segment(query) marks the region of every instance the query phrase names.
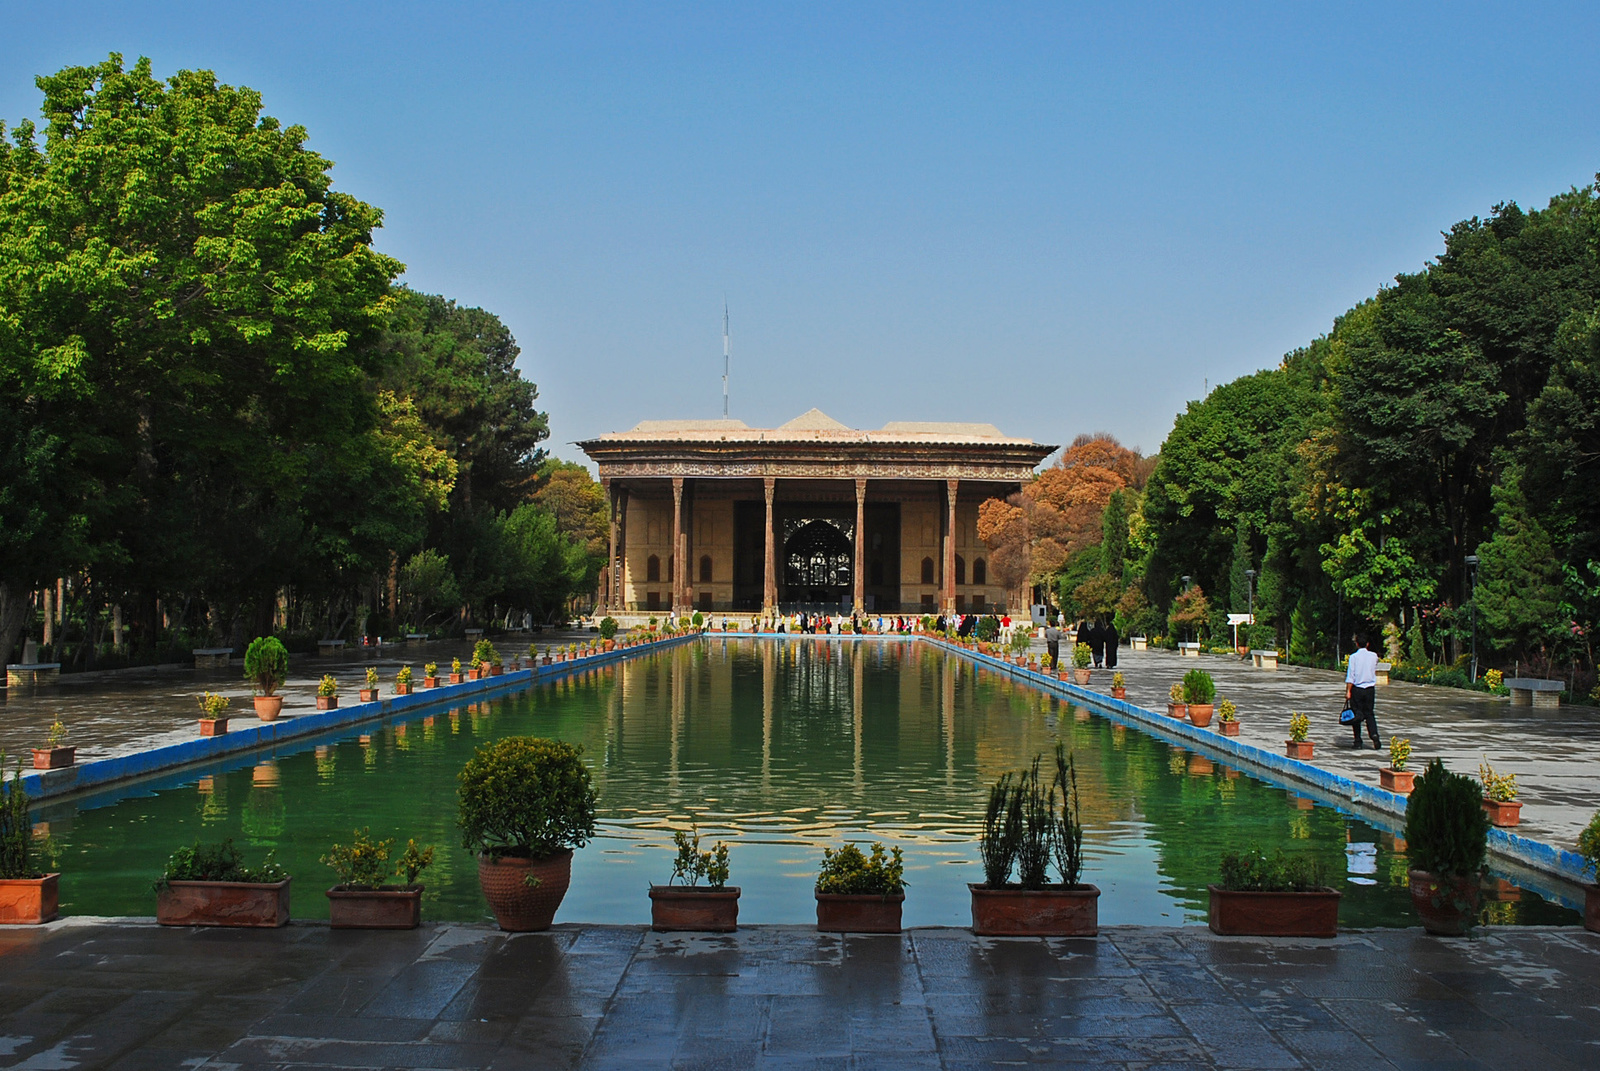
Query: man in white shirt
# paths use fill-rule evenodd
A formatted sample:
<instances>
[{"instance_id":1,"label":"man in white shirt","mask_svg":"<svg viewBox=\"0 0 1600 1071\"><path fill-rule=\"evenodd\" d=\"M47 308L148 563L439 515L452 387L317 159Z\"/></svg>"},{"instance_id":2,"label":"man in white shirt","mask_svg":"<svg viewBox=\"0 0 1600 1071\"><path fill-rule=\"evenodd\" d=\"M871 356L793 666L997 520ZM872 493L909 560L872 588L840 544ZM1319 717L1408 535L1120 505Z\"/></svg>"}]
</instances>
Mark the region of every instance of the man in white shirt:
<instances>
[{"instance_id":1,"label":"man in white shirt","mask_svg":"<svg viewBox=\"0 0 1600 1071\"><path fill-rule=\"evenodd\" d=\"M1349 656L1346 683L1346 701L1355 716L1352 726L1354 737L1353 748L1360 749L1362 745L1361 734L1364 723L1374 749L1378 749L1380 744L1375 715L1375 698L1377 654L1369 649L1365 634L1357 633L1354 638L1357 649Z\"/></svg>"}]
</instances>

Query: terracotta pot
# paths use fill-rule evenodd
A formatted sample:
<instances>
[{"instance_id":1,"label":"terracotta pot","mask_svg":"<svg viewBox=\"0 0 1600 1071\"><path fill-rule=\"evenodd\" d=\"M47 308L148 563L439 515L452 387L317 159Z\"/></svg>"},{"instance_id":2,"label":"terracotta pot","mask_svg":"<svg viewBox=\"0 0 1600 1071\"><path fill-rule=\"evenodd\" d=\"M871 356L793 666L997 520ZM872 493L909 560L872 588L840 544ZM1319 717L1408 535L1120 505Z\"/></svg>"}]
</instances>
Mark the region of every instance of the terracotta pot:
<instances>
[{"instance_id":1,"label":"terracotta pot","mask_svg":"<svg viewBox=\"0 0 1600 1071\"><path fill-rule=\"evenodd\" d=\"M489 676L499 676L503 674L503 664L494 664L489 667Z\"/></svg>"},{"instance_id":2,"label":"terracotta pot","mask_svg":"<svg viewBox=\"0 0 1600 1071\"><path fill-rule=\"evenodd\" d=\"M459 673L452 673L448 675L450 684L460 684L464 682L465 676Z\"/></svg>"},{"instance_id":3,"label":"terracotta pot","mask_svg":"<svg viewBox=\"0 0 1600 1071\"><path fill-rule=\"evenodd\" d=\"M1411 899L1426 932L1446 936L1462 936L1476 919L1480 898L1477 877L1441 876L1429 872L1413 869L1408 872Z\"/></svg>"},{"instance_id":4,"label":"terracotta pot","mask_svg":"<svg viewBox=\"0 0 1600 1071\"><path fill-rule=\"evenodd\" d=\"M651 885L649 894L652 904L652 930L660 931L734 932L737 928L739 887L709 888Z\"/></svg>"},{"instance_id":5,"label":"terracotta pot","mask_svg":"<svg viewBox=\"0 0 1600 1071\"><path fill-rule=\"evenodd\" d=\"M570 884L572 852L565 850L538 860L507 856L493 859L483 853L478 856L478 871L481 887L501 929L513 932L541 931L549 928ZM538 880L537 886L530 888L524 880L530 876Z\"/></svg>"},{"instance_id":6,"label":"terracotta pot","mask_svg":"<svg viewBox=\"0 0 1600 1071\"><path fill-rule=\"evenodd\" d=\"M37 878L0 879L0 925L30 925L48 923L58 916L58 873L50 873Z\"/></svg>"},{"instance_id":7,"label":"terracotta pot","mask_svg":"<svg viewBox=\"0 0 1600 1071\"><path fill-rule=\"evenodd\" d=\"M1239 735L1241 723L1236 719L1228 721L1218 721L1217 726L1218 730L1224 735L1230 737L1236 737Z\"/></svg>"},{"instance_id":8,"label":"terracotta pot","mask_svg":"<svg viewBox=\"0 0 1600 1071\"><path fill-rule=\"evenodd\" d=\"M45 770L69 767L74 765L76 746L59 746L61 747L32 748L33 768L37 770Z\"/></svg>"},{"instance_id":9,"label":"terracotta pot","mask_svg":"<svg viewBox=\"0 0 1600 1071\"><path fill-rule=\"evenodd\" d=\"M284 699L280 696L274 695L270 696L254 696L254 710L261 721L268 722L276 720L281 712Z\"/></svg>"},{"instance_id":10,"label":"terracotta pot","mask_svg":"<svg viewBox=\"0 0 1600 1071\"><path fill-rule=\"evenodd\" d=\"M542 659L542 664L545 666L550 666L552 663L552 656L548 654L545 654Z\"/></svg>"},{"instance_id":11,"label":"terracotta pot","mask_svg":"<svg viewBox=\"0 0 1600 1071\"><path fill-rule=\"evenodd\" d=\"M1122 687L1113 687L1110 693L1113 699L1124 700L1126 699L1126 689Z\"/></svg>"},{"instance_id":12,"label":"terracotta pot","mask_svg":"<svg viewBox=\"0 0 1600 1071\"><path fill-rule=\"evenodd\" d=\"M1010 887L993 889L981 884L968 884L972 900L973 933L982 936L1096 936L1098 931L1097 903L1100 891L1095 885L1051 886L1034 890Z\"/></svg>"},{"instance_id":13,"label":"terracotta pot","mask_svg":"<svg viewBox=\"0 0 1600 1071\"><path fill-rule=\"evenodd\" d=\"M320 695L316 697L316 709L325 711L328 710L333 710L338 708L338 696L322 696Z\"/></svg>"},{"instance_id":14,"label":"terracotta pot","mask_svg":"<svg viewBox=\"0 0 1600 1071\"><path fill-rule=\"evenodd\" d=\"M396 695L410 695L413 691L413 684L402 684L398 683L394 686Z\"/></svg>"},{"instance_id":15,"label":"terracotta pot","mask_svg":"<svg viewBox=\"0 0 1600 1071\"><path fill-rule=\"evenodd\" d=\"M1167 709L1168 716L1180 720L1186 718L1187 714L1187 705L1182 703L1176 703L1168 702Z\"/></svg>"},{"instance_id":16,"label":"terracotta pot","mask_svg":"<svg viewBox=\"0 0 1600 1071\"><path fill-rule=\"evenodd\" d=\"M824 932L888 933L897 934L902 931L901 920L905 895L903 891L892 895L866 894L834 894L814 892L817 905L817 930Z\"/></svg>"},{"instance_id":17,"label":"terracotta pot","mask_svg":"<svg viewBox=\"0 0 1600 1071\"><path fill-rule=\"evenodd\" d=\"M1210 895L1208 919L1210 929L1218 935L1331 938L1337 936L1338 912L1341 893L1330 888L1301 892L1230 891L1213 884L1208 887Z\"/></svg>"},{"instance_id":18,"label":"terracotta pot","mask_svg":"<svg viewBox=\"0 0 1600 1071\"><path fill-rule=\"evenodd\" d=\"M359 698L360 702L374 702L378 700L379 689L375 688L363 688L359 690Z\"/></svg>"},{"instance_id":19,"label":"terracotta pot","mask_svg":"<svg viewBox=\"0 0 1600 1071\"><path fill-rule=\"evenodd\" d=\"M290 889L292 878L275 883L173 881L158 891L157 920L160 925L274 928L286 925L290 916Z\"/></svg>"},{"instance_id":20,"label":"terracotta pot","mask_svg":"<svg viewBox=\"0 0 1600 1071\"><path fill-rule=\"evenodd\" d=\"M211 719L202 718L198 721L200 733L203 737L225 735L228 730L228 718Z\"/></svg>"},{"instance_id":21,"label":"terracotta pot","mask_svg":"<svg viewBox=\"0 0 1600 1071\"><path fill-rule=\"evenodd\" d=\"M328 890L331 928L371 929L416 929L420 923L420 901L424 886L384 886L377 889L336 886Z\"/></svg>"},{"instance_id":22,"label":"terracotta pot","mask_svg":"<svg viewBox=\"0 0 1600 1071\"><path fill-rule=\"evenodd\" d=\"M1210 724L1214 710L1214 704L1209 703L1203 704L1192 703L1187 705L1188 719L1197 727L1206 727Z\"/></svg>"},{"instance_id":23,"label":"terracotta pot","mask_svg":"<svg viewBox=\"0 0 1600 1071\"><path fill-rule=\"evenodd\" d=\"M438 676L425 676L423 680L423 688L430 689L438 688L440 684Z\"/></svg>"},{"instance_id":24,"label":"terracotta pot","mask_svg":"<svg viewBox=\"0 0 1600 1071\"><path fill-rule=\"evenodd\" d=\"M1584 927L1591 932L1600 933L1600 884L1585 885L1585 906L1583 918Z\"/></svg>"},{"instance_id":25,"label":"terracotta pot","mask_svg":"<svg viewBox=\"0 0 1600 1071\"><path fill-rule=\"evenodd\" d=\"M1091 670L1087 668L1078 668L1074 667L1074 681L1079 685L1086 685L1090 683L1091 677Z\"/></svg>"},{"instance_id":26,"label":"terracotta pot","mask_svg":"<svg viewBox=\"0 0 1600 1071\"><path fill-rule=\"evenodd\" d=\"M1288 757L1304 761L1312 760L1313 755L1314 741L1285 741L1286 753Z\"/></svg>"},{"instance_id":27,"label":"terracotta pot","mask_svg":"<svg viewBox=\"0 0 1600 1071\"><path fill-rule=\"evenodd\" d=\"M1488 815L1493 826L1505 828L1518 825L1520 818L1521 803L1517 801L1495 801L1484 797L1483 801L1483 808Z\"/></svg>"},{"instance_id":28,"label":"terracotta pot","mask_svg":"<svg viewBox=\"0 0 1600 1071\"><path fill-rule=\"evenodd\" d=\"M1413 782L1416 775L1416 771L1406 770L1397 771L1389 767L1383 767L1378 770L1381 788L1403 795L1409 795L1413 788Z\"/></svg>"},{"instance_id":29,"label":"terracotta pot","mask_svg":"<svg viewBox=\"0 0 1600 1071\"><path fill-rule=\"evenodd\" d=\"M1058 669L1056 673L1058 679L1065 682L1069 682L1073 680L1073 671L1070 669Z\"/></svg>"}]
</instances>

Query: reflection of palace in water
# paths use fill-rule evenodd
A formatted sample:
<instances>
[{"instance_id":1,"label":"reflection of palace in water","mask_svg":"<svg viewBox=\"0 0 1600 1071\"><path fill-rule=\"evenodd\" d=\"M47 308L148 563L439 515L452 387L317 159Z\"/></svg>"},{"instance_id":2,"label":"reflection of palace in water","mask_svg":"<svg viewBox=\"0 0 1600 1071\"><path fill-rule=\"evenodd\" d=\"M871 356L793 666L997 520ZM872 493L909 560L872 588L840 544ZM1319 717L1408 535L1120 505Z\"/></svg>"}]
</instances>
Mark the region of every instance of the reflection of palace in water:
<instances>
[{"instance_id":1,"label":"reflection of palace in water","mask_svg":"<svg viewBox=\"0 0 1600 1071\"><path fill-rule=\"evenodd\" d=\"M991 424L891 423L876 431L855 430L813 410L775 429L752 429L739 420L650 421L579 444L596 463L612 507L610 568L601 580L601 607L618 617L670 610L872 612L982 611L1004 606L1006 590L991 581L986 549L976 536L978 508L985 499L1013 494L1055 447L1004 435Z\"/></svg>"}]
</instances>

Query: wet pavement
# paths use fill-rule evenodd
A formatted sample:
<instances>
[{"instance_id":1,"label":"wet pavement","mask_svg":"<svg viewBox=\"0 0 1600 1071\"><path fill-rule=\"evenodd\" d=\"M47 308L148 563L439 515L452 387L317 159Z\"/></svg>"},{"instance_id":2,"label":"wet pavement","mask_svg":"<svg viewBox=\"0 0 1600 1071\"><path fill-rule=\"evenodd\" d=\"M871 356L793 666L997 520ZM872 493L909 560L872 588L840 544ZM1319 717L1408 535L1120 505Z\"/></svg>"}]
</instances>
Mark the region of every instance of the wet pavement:
<instances>
[{"instance_id":1,"label":"wet pavement","mask_svg":"<svg viewBox=\"0 0 1600 1071\"><path fill-rule=\"evenodd\" d=\"M27 758L29 748L43 745L51 724L59 717L70 731L66 744L76 745L78 762L131 754L197 737L198 697L204 690L230 697L230 717L254 720L251 685L244 679L242 659L236 656L226 671L199 672L190 664L64 675L56 685L0 689L0 749L11 763L19 755ZM441 675L447 674L453 657L470 664L472 644L460 639L349 649L337 657L292 655L288 681L278 694L284 695L283 719L314 711L317 685L325 673L338 679L343 704L355 703L369 666L379 670L381 696L393 696L395 675L404 664L412 667L414 683L420 688L425 663L437 662ZM511 634L493 639L503 658L526 655L530 642L540 647L590 642L599 637L589 632L548 631L535 634Z\"/></svg>"},{"instance_id":2,"label":"wet pavement","mask_svg":"<svg viewBox=\"0 0 1600 1071\"><path fill-rule=\"evenodd\" d=\"M1328 941L1219 938L1195 929L1109 928L1097 939L984 939L956 929L917 929L898 937L821 935L806 927L750 927L731 935L654 934L639 927L558 926L546 933L511 936L475 926L436 926L403 932L339 931L301 923L273 931L164 929L145 923L79 919L0 934L0 1068L235 1069L340 1067L601 1069L1102 1067L1109 1068L1538 1068L1543 1071L1593 1068L1600 1060L1600 936L1576 930L1484 930L1472 939L1433 939L1416 930L1359 931Z\"/></svg>"}]
</instances>

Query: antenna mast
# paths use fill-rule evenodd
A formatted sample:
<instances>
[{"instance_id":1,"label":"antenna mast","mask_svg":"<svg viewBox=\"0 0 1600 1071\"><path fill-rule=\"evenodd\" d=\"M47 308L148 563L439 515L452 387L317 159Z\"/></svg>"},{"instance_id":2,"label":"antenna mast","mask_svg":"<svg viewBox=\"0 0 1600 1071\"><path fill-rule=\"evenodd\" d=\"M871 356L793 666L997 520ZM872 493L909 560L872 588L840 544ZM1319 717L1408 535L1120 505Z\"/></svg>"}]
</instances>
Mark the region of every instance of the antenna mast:
<instances>
[{"instance_id":1,"label":"antenna mast","mask_svg":"<svg viewBox=\"0 0 1600 1071\"><path fill-rule=\"evenodd\" d=\"M724 408L723 417L728 420L729 414L729 374L731 354L728 307L725 301L723 332L725 366L722 381Z\"/></svg>"}]
</instances>

